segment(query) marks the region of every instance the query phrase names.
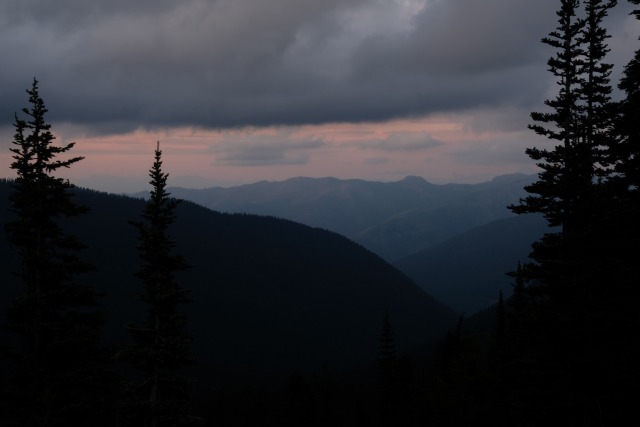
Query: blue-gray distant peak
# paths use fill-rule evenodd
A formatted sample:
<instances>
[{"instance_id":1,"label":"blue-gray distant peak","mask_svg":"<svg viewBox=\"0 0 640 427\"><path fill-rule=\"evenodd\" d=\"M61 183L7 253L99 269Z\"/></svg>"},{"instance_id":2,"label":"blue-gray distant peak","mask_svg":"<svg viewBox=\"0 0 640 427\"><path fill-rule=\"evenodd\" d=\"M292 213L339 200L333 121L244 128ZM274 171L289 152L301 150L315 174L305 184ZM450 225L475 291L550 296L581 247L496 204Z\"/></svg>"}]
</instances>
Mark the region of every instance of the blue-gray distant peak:
<instances>
[{"instance_id":1,"label":"blue-gray distant peak","mask_svg":"<svg viewBox=\"0 0 640 427\"><path fill-rule=\"evenodd\" d=\"M215 188L196 190L173 188L169 189L173 196L189 200L221 212L248 213L279 217L340 233L360 243L388 260L395 260L437 244L455 235L495 220L514 215L505 207L525 196L524 186L534 181L535 177L519 174L512 174L479 184L433 184L418 176L408 176L397 182L379 182L351 179L298 177L276 182L265 181L232 188Z\"/></svg>"}]
</instances>

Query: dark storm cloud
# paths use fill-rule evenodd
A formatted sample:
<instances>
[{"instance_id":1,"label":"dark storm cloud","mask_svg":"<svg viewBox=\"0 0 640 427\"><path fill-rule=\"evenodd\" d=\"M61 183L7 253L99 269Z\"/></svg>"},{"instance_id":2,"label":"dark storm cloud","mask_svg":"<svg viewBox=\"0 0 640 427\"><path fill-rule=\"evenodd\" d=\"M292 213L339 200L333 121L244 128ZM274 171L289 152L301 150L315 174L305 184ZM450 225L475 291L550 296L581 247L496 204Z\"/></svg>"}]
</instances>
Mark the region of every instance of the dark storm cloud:
<instances>
[{"instance_id":1,"label":"dark storm cloud","mask_svg":"<svg viewBox=\"0 0 640 427\"><path fill-rule=\"evenodd\" d=\"M501 0L448 0L435 3L433 7L425 10L419 18L416 30L407 44L411 62L418 70L436 75L440 73L468 76L508 69L516 69L537 62L541 57L541 45L537 42L555 25L553 13L559 1Z\"/></svg>"},{"instance_id":2,"label":"dark storm cloud","mask_svg":"<svg viewBox=\"0 0 640 427\"><path fill-rule=\"evenodd\" d=\"M54 119L89 124L106 133L131 129L191 125L214 128L234 126L383 120L446 110L463 110L480 106L539 104L550 81L544 68L549 51L542 48L538 40L555 27L555 0L322 0L163 0L60 0L56 1L6 0L0 4L0 51L4 60L0 73L0 112L6 121L26 103L25 90L34 75L41 80L41 90ZM614 18L620 21L625 15L619 12Z\"/></svg>"}]
</instances>

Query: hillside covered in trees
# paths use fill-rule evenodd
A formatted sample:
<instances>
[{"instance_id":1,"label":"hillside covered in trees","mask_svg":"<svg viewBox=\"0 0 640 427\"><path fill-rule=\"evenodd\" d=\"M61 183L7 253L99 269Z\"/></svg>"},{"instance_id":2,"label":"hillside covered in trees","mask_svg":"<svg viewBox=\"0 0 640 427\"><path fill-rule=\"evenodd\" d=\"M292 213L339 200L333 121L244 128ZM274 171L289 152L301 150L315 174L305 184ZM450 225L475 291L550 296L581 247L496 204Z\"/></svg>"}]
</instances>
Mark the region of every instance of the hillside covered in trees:
<instances>
[{"instance_id":1,"label":"hillside covered in trees","mask_svg":"<svg viewBox=\"0 0 640 427\"><path fill-rule=\"evenodd\" d=\"M283 383L295 369L305 372L322 371L323 367L337 374L354 370L365 371L375 366L379 335L385 310L391 312L399 351L425 356L444 332L455 323L456 313L425 294L412 282L377 256L337 234L275 218L217 213L190 203L182 203L176 210L177 219L171 232L190 268L176 276L190 289L189 302L184 307L196 357L197 387L211 390L228 385ZM139 217L145 203L141 200L84 190L74 190L74 200L91 208L85 216L69 220L68 229L86 242L92 242L83 253L96 269L82 276L83 281L93 285L103 296L101 304L106 315L106 342L123 343L126 323L142 321L143 305L137 299L143 288L134 275L140 264L136 254L136 231L127 221ZM15 274L5 274L0 302L3 310L20 289ZM9 246L2 240L2 271L14 272L18 261ZM0 183L0 193L5 201L12 183ZM8 219L3 211L0 218Z\"/></svg>"}]
</instances>

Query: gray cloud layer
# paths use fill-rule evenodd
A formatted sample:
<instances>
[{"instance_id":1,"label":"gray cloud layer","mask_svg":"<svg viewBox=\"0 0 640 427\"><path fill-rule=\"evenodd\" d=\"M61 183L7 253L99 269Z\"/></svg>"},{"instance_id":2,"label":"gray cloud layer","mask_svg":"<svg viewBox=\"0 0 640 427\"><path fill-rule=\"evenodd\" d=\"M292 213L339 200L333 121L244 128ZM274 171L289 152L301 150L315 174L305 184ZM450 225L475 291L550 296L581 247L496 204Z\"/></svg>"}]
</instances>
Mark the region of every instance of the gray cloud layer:
<instances>
[{"instance_id":1,"label":"gray cloud layer","mask_svg":"<svg viewBox=\"0 0 640 427\"><path fill-rule=\"evenodd\" d=\"M555 27L556 0L135 0L59 0L55 1L5 0L0 5L0 51L4 60L0 72L0 112L5 122L26 103L25 90L34 75L41 81L42 92L54 119L87 124L104 133L118 132L140 127L152 128L179 125L192 125L213 128L253 125L316 123L332 121L374 121L429 113L500 105L539 106L551 81L544 68L548 51L538 41ZM622 22L629 7L624 3L609 20L611 28Z\"/></svg>"},{"instance_id":2,"label":"gray cloud layer","mask_svg":"<svg viewBox=\"0 0 640 427\"><path fill-rule=\"evenodd\" d=\"M248 138L241 133L233 136L228 136L221 141L211 146L208 151L216 156L213 164L228 166L263 166L292 164L297 165L306 164L309 158L309 150L321 147L325 145L324 141L311 139L307 140L291 139L289 134L283 130L275 134L258 136L253 135Z\"/></svg>"}]
</instances>

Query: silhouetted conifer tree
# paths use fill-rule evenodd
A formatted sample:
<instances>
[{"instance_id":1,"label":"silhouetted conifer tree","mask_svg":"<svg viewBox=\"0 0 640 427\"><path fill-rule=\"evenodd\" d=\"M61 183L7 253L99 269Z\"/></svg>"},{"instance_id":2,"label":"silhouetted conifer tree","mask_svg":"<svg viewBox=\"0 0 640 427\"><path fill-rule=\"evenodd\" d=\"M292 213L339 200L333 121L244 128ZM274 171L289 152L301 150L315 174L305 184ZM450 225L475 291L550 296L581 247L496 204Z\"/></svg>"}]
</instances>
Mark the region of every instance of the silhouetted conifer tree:
<instances>
[{"instance_id":1,"label":"silhouetted conifer tree","mask_svg":"<svg viewBox=\"0 0 640 427\"><path fill-rule=\"evenodd\" d=\"M604 237L607 247L601 256L606 260L608 268L602 278L612 293L604 301L608 318L610 339L606 346L612 354L604 367L604 371L615 385L610 395L612 400L618 403L617 411L621 414L628 414L634 406L633 396L640 394L640 370L637 362L640 357L640 336L636 333L640 328L640 299L635 296L640 278L637 256L640 244L640 155L640 49L638 49L624 70L619 86L625 96L620 103L615 128L617 139L609 148L615 175L609 182L607 187L613 197L606 198L612 208L607 233ZM632 12L636 19L640 21L640 10L636 9ZM640 0L629 0L631 4L640 5Z\"/></svg>"},{"instance_id":2,"label":"silhouetted conifer tree","mask_svg":"<svg viewBox=\"0 0 640 427\"><path fill-rule=\"evenodd\" d=\"M91 265L81 260L77 254L84 247L76 237L65 232L60 223L63 218L76 216L85 212L87 208L74 204L70 190L74 186L55 174L79 161L83 157L59 158L71 150L75 144L57 145L45 117L47 110L38 90L38 81L34 79L31 89L27 90L30 107L22 110L27 119L15 117L11 167L17 174L10 199L10 210L16 218L5 225L10 244L20 255L18 276L23 284L22 292L10 303L7 319L8 328L19 336L21 344L10 356L14 363L7 396L3 399L7 406L2 416L2 425L55 426L84 425L102 425L107 419L98 407L101 384L98 378L98 348L103 321L101 313L96 309L98 295L94 288L77 282L77 276L91 269Z\"/></svg>"},{"instance_id":3,"label":"silhouetted conifer tree","mask_svg":"<svg viewBox=\"0 0 640 427\"><path fill-rule=\"evenodd\" d=\"M616 1L587 0L584 19L577 16L579 0L562 0L558 14L560 26L542 41L556 49L556 55L548 60L549 69L558 79L559 91L556 97L544 103L552 109L548 113L533 112L532 119L537 123L529 126L532 130L556 143L553 149L530 148L525 151L543 170L539 175L539 180L525 189L531 194L510 208L517 213L543 213L550 226L560 226L558 233L548 233L534 245L532 257L540 268L532 267L527 270L545 286L556 285L550 292L573 292L571 288L579 276L586 276L592 263L590 258L594 240L594 230L600 225L606 206L602 199L602 182L610 173L607 147L611 145L613 117L609 80L612 65L602 62L608 50L605 42L608 36L602 22L609 9L615 5Z\"/></svg>"},{"instance_id":4,"label":"silhouetted conifer tree","mask_svg":"<svg viewBox=\"0 0 640 427\"><path fill-rule=\"evenodd\" d=\"M558 80L559 90L556 98L545 102L552 112L531 114L536 124L530 126L535 132L548 138L556 145L551 149L529 148L526 153L542 168L538 181L525 189L531 194L511 209L517 213L543 213L550 226L560 226L560 232L547 234L533 245L532 258L536 261L518 272L519 280L530 280L525 294L529 300L528 330L521 329L513 338L521 340L523 332L530 343L527 354L516 356L526 358L525 369L537 373L522 377L521 390L527 389L527 403L535 402L539 416L570 424L580 418L599 423L599 415L592 410L606 400L607 376L599 369L606 355L597 348L604 346L611 329L599 327L607 317L603 302L615 292L604 285L611 264L605 260L611 221L611 200L608 194L609 183L613 171L611 149L615 144L613 129L615 121L609 78L612 66L603 62L608 50L606 43L608 36L602 22L610 9L616 5L616 0L584 0L584 10L579 11L579 0L561 0L558 28L542 41L556 49L556 55L548 61L549 69Z\"/></svg>"},{"instance_id":5,"label":"silhouetted conifer tree","mask_svg":"<svg viewBox=\"0 0 640 427\"><path fill-rule=\"evenodd\" d=\"M615 195L614 229L615 239L611 249L615 254L615 259L625 260L618 265L619 279L634 282L637 276L635 265L632 259L640 241L640 224L637 219L640 215L640 49L635 52L633 59L625 67L619 86L626 96L619 104L619 115L615 127L618 140L610 147L612 162L615 166L615 176L611 183L610 189ZM632 13L640 21L640 10L636 10ZM634 4L640 4L640 0L629 0Z\"/></svg>"},{"instance_id":6,"label":"silhouetted conifer tree","mask_svg":"<svg viewBox=\"0 0 640 427\"><path fill-rule=\"evenodd\" d=\"M395 340L388 311L388 309L385 313L382 332L380 338L380 344L378 358L378 363L380 375L380 380L385 386L388 389L393 382L396 360Z\"/></svg>"},{"instance_id":7,"label":"silhouetted conifer tree","mask_svg":"<svg viewBox=\"0 0 640 427\"><path fill-rule=\"evenodd\" d=\"M626 96L621 103L619 122L615 126L620 139L612 149L618 175L625 197L629 197L627 209L638 208L640 196L640 66L640 49L635 51L634 57L625 67L619 86ZM633 12L636 18L640 21L640 8ZM635 5L640 4L639 0L628 0Z\"/></svg>"},{"instance_id":8,"label":"silhouetted conifer tree","mask_svg":"<svg viewBox=\"0 0 640 427\"><path fill-rule=\"evenodd\" d=\"M174 210L178 204L177 200L170 198L166 188L168 174L162 172L161 151L158 144L155 153L155 160L149 173L152 190L142 216L144 220L131 223L139 230L139 253L144 265L136 274L144 282L144 291L140 298L148 305L148 312L144 323L127 327L133 342L123 350L122 357L130 362L141 376L130 384L135 397L130 413L133 422L146 427L170 426L188 424L196 420L191 416L187 388L188 379L180 373L194 361L190 348L192 337L186 332L186 316L178 307L188 302L188 291L178 283L175 274L188 268L188 264L182 256L174 253L174 243L169 235L169 226L176 220Z\"/></svg>"},{"instance_id":9,"label":"silhouetted conifer tree","mask_svg":"<svg viewBox=\"0 0 640 427\"><path fill-rule=\"evenodd\" d=\"M494 339L495 353L496 353L494 357L498 360L502 360L504 357L507 335L507 314L506 305L503 296L502 290L500 289L498 301L496 305L496 321Z\"/></svg>"},{"instance_id":10,"label":"silhouetted conifer tree","mask_svg":"<svg viewBox=\"0 0 640 427\"><path fill-rule=\"evenodd\" d=\"M528 298L527 293L526 281L527 281L525 269L519 261L516 271L510 274L515 279L513 285L513 290L511 295L507 302L507 311L508 335L513 336L520 333L524 320L526 307Z\"/></svg>"},{"instance_id":11,"label":"silhouetted conifer tree","mask_svg":"<svg viewBox=\"0 0 640 427\"><path fill-rule=\"evenodd\" d=\"M393 425L397 423L396 416L396 412L398 403L397 376L397 364L395 342L394 334L392 328L389 313L387 309L384 316L382 332L380 338L378 358L378 383L380 394L379 408L381 419L381 425Z\"/></svg>"}]
</instances>

